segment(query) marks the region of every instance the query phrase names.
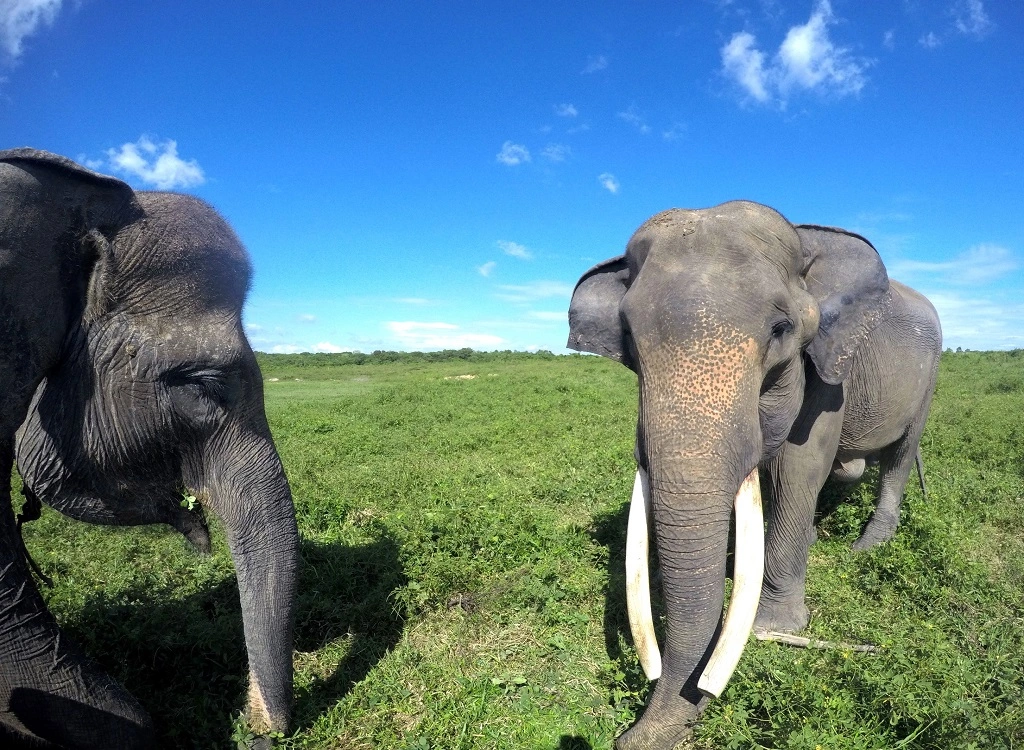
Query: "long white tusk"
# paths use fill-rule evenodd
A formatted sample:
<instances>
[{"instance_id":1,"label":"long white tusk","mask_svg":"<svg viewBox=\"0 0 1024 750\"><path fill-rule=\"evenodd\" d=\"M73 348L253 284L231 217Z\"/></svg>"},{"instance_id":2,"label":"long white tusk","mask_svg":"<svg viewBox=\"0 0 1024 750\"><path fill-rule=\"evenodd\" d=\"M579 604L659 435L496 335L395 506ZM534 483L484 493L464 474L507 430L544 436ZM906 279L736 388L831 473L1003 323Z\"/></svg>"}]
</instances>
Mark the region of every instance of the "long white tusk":
<instances>
[{"instance_id":1,"label":"long white tusk","mask_svg":"<svg viewBox=\"0 0 1024 750\"><path fill-rule=\"evenodd\" d=\"M707 696L717 697L723 692L736 667L744 649L756 615L763 580L764 562L764 530L758 470L756 466L743 481L735 498L736 533L735 537L733 586L730 604L721 634L714 651L698 683L698 689Z\"/></svg>"},{"instance_id":2,"label":"long white tusk","mask_svg":"<svg viewBox=\"0 0 1024 750\"><path fill-rule=\"evenodd\" d=\"M649 680L657 680L662 674L662 660L654 630L651 606L648 556L649 550L649 537L648 522L651 510L650 490L647 472L638 467L633 490L628 520L625 558L627 607L629 621L635 647L642 667Z\"/></svg>"}]
</instances>

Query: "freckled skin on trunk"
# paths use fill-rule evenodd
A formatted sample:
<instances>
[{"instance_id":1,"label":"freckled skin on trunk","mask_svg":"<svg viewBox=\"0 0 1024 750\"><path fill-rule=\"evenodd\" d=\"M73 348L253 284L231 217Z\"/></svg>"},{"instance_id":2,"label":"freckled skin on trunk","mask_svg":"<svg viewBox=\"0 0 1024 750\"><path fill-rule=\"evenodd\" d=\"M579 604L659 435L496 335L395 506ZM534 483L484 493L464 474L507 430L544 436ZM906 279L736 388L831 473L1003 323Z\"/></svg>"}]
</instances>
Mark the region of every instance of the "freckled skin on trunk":
<instances>
[{"instance_id":1,"label":"freckled skin on trunk","mask_svg":"<svg viewBox=\"0 0 1024 750\"><path fill-rule=\"evenodd\" d=\"M667 616L662 673L641 719L616 741L617 749L668 748L689 734L692 724L708 700L698 689L698 681L712 654L721 625L728 533L736 492L761 453L757 425L757 381L753 378L755 343L738 331L714 323L704 312L687 319L686 328L694 338L687 344L668 347L637 347L646 367L641 373L638 439L649 468L654 524L662 577L662 594ZM727 442L720 435L739 435L743 440ZM736 463L725 457L736 455ZM718 452L708 447L723 446Z\"/></svg>"}]
</instances>

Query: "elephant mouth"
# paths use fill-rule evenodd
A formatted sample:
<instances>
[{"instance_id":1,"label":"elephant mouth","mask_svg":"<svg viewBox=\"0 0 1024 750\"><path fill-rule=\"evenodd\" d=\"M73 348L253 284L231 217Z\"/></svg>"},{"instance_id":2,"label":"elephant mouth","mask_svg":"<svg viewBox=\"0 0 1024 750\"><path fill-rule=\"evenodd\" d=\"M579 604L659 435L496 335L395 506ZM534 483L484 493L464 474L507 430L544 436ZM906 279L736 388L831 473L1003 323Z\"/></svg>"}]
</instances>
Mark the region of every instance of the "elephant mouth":
<instances>
[{"instance_id":1,"label":"elephant mouth","mask_svg":"<svg viewBox=\"0 0 1024 750\"><path fill-rule=\"evenodd\" d=\"M764 568L764 529L758 469L756 465L739 486L734 502L736 526L732 596L721 633L714 650L698 682L698 689L707 696L717 697L723 692L739 661L755 619L762 585ZM661 677L662 661L653 624L651 606L648 556L649 550L649 521L651 517L651 495L648 477L644 468L638 468L632 496L627 529L626 552L627 606L631 631L640 662L648 679L655 680Z\"/></svg>"}]
</instances>

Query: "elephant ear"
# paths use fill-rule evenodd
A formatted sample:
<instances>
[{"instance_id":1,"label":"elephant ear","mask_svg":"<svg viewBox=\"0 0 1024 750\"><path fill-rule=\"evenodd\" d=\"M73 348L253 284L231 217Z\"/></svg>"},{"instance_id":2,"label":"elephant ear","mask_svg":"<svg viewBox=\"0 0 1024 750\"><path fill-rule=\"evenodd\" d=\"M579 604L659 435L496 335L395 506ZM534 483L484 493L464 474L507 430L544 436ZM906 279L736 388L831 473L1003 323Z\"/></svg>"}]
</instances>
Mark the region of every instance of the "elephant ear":
<instances>
[{"instance_id":1,"label":"elephant ear","mask_svg":"<svg viewBox=\"0 0 1024 750\"><path fill-rule=\"evenodd\" d=\"M141 213L131 187L119 179L90 170L63 156L32 148L0 149L0 162L14 165L37 177L42 182L56 181L48 185L56 196L79 199L71 202L79 208L87 230L95 227L108 228L118 225Z\"/></svg>"},{"instance_id":2,"label":"elephant ear","mask_svg":"<svg viewBox=\"0 0 1024 750\"><path fill-rule=\"evenodd\" d=\"M567 347L579 351L597 354L618 361L633 369L624 337L624 330L619 311L620 303L627 289L629 271L625 255L620 255L598 264L582 275L574 290L568 313L570 332Z\"/></svg>"},{"instance_id":3,"label":"elephant ear","mask_svg":"<svg viewBox=\"0 0 1024 750\"><path fill-rule=\"evenodd\" d=\"M131 187L119 179L90 170L63 156L31 148L0 150L0 162L14 166L31 176L26 182L5 185L9 191L31 191L31 201L43 207L46 226L39 229L45 234L28 241L54 243L62 269L61 274L66 280L75 279L79 288L73 293L72 318L83 313L87 320L97 318L110 307L109 291L115 264L110 239L123 227L144 214Z\"/></svg>"},{"instance_id":4,"label":"elephant ear","mask_svg":"<svg viewBox=\"0 0 1024 750\"><path fill-rule=\"evenodd\" d=\"M888 274L876 250L864 237L841 229L799 224L796 228L801 242L805 266L804 276L808 292L818 301L820 315L819 330L806 349L822 381L833 385L841 383L850 375L855 355L870 333L883 319L891 302Z\"/></svg>"}]
</instances>

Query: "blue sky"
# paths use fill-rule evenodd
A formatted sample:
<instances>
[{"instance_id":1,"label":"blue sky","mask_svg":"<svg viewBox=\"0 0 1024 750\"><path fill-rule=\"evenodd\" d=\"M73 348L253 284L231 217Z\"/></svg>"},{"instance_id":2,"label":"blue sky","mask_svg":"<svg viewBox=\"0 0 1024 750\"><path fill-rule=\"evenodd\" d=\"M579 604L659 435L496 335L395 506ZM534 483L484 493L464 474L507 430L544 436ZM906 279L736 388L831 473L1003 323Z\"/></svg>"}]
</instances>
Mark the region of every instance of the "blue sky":
<instances>
[{"instance_id":1,"label":"blue sky","mask_svg":"<svg viewBox=\"0 0 1024 750\"><path fill-rule=\"evenodd\" d=\"M265 351L473 348L565 351L566 311L574 281L592 264L622 251L630 235L648 216L670 207L703 207L738 198L761 201L798 223L838 225L864 234L878 247L892 276L927 293L941 313L946 346L982 349L1024 348L1024 4L1011 0L910 0L870 4L848 0L728 0L508 3L487 2L116 2L112 0L0 0L0 144L53 150L141 187L192 191L215 205L230 221L252 254L256 274L244 318L253 347Z\"/></svg>"}]
</instances>

